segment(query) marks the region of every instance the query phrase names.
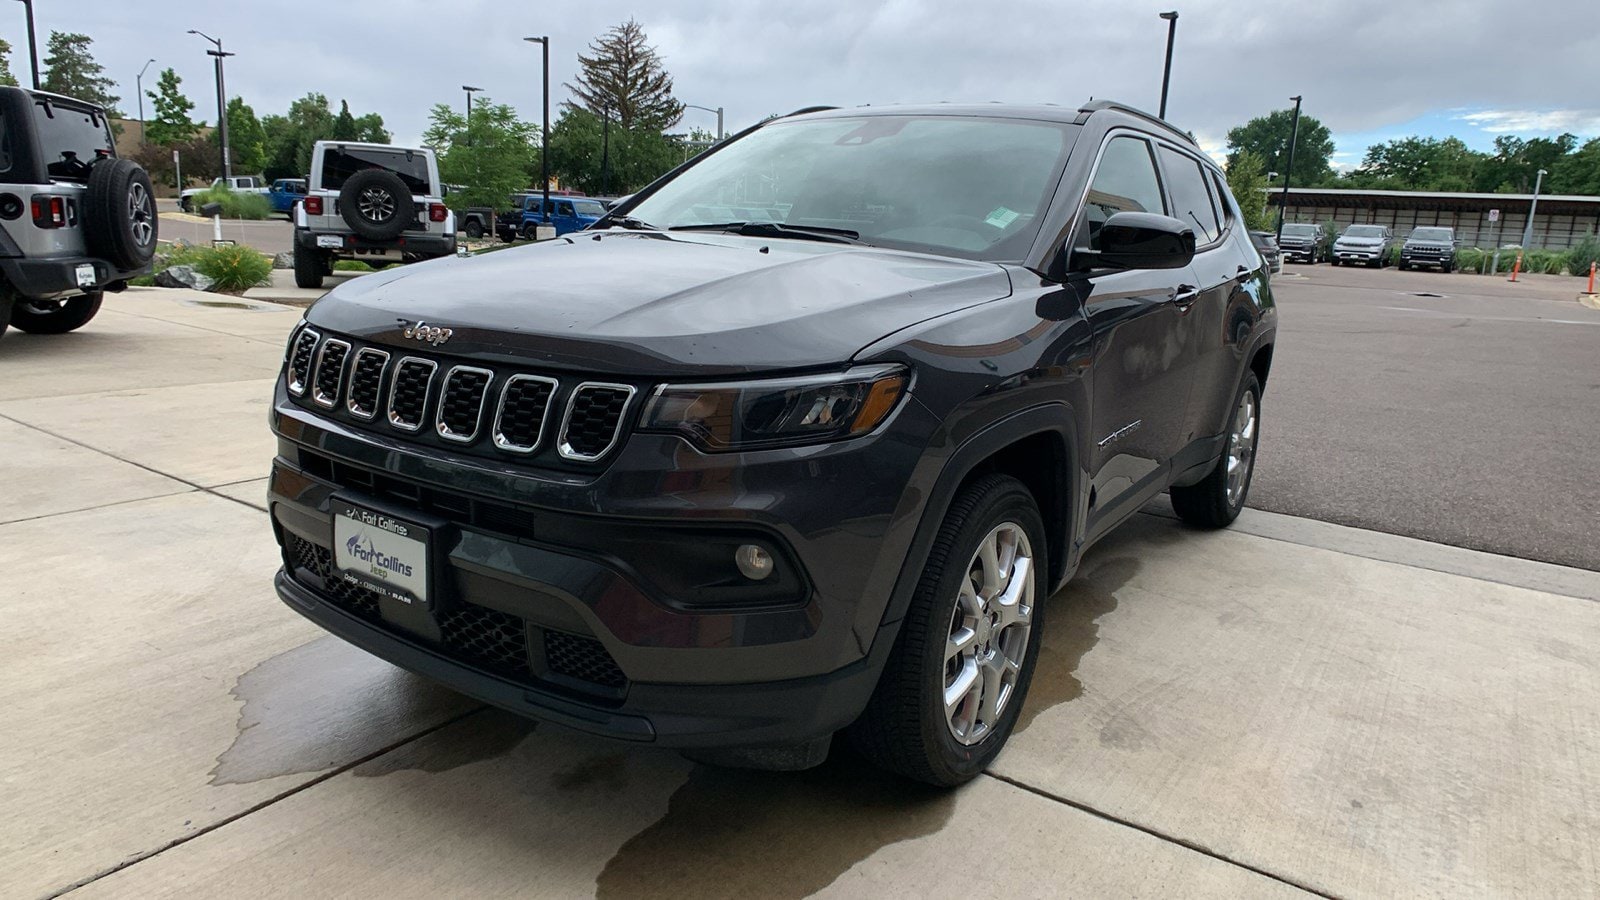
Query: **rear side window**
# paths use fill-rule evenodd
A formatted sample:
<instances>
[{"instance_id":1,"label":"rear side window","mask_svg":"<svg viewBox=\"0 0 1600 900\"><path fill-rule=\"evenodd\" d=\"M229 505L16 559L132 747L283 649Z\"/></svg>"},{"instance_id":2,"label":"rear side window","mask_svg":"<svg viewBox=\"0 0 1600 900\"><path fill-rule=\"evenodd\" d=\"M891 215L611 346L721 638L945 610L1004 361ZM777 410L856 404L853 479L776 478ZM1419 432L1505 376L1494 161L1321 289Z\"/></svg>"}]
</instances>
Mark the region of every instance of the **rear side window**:
<instances>
[{"instance_id":1,"label":"rear side window","mask_svg":"<svg viewBox=\"0 0 1600 900\"><path fill-rule=\"evenodd\" d=\"M1219 221L1201 164L1182 153L1163 146L1159 149L1168 181L1168 189L1174 205L1174 216L1194 228L1198 244L1204 245L1216 240L1220 234Z\"/></svg>"},{"instance_id":2,"label":"rear side window","mask_svg":"<svg viewBox=\"0 0 1600 900\"><path fill-rule=\"evenodd\" d=\"M364 169L379 168L386 169L398 175L413 194L430 195L431 189L426 154L411 150L380 148L340 147L329 146L324 151L321 183L324 189L336 191L341 189L348 178Z\"/></svg>"},{"instance_id":3,"label":"rear side window","mask_svg":"<svg viewBox=\"0 0 1600 900\"><path fill-rule=\"evenodd\" d=\"M1221 226L1225 231L1235 219L1235 198L1230 199L1230 195L1225 184L1214 171L1210 178L1214 199L1219 213Z\"/></svg>"},{"instance_id":4,"label":"rear side window","mask_svg":"<svg viewBox=\"0 0 1600 900\"><path fill-rule=\"evenodd\" d=\"M52 179L70 181L87 181L90 167L97 159L114 156L114 148L105 119L97 112L37 99L33 106L35 125L43 161Z\"/></svg>"},{"instance_id":5,"label":"rear side window","mask_svg":"<svg viewBox=\"0 0 1600 900\"><path fill-rule=\"evenodd\" d=\"M1087 196L1084 210L1087 232L1084 237L1087 247L1092 250L1099 250L1099 230L1113 213L1128 211L1162 213L1165 209L1159 180L1148 142L1132 137L1120 136L1112 139L1106 145Z\"/></svg>"}]
</instances>

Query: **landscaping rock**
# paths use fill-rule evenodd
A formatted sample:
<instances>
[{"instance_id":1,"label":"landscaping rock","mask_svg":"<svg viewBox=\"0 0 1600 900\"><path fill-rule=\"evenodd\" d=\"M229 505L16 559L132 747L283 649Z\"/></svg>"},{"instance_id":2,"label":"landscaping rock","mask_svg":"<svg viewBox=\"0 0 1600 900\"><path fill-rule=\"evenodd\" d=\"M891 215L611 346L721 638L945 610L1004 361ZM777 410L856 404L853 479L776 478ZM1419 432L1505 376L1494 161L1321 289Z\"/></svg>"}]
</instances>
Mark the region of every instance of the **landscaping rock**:
<instances>
[{"instance_id":1,"label":"landscaping rock","mask_svg":"<svg viewBox=\"0 0 1600 900\"><path fill-rule=\"evenodd\" d=\"M293 269L293 253L287 251L275 254L273 258L273 269Z\"/></svg>"},{"instance_id":2,"label":"landscaping rock","mask_svg":"<svg viewBox=\"0 0 1600 900\"><path fill-rule=\"evenodd\" d=\"M212 291L214 286L214 280L208 276L198 272L189 266L179 265L167 268L155 274L154 282L157 286L171 288L187 288L202 291Z\"/></svg>"}]
</instances>

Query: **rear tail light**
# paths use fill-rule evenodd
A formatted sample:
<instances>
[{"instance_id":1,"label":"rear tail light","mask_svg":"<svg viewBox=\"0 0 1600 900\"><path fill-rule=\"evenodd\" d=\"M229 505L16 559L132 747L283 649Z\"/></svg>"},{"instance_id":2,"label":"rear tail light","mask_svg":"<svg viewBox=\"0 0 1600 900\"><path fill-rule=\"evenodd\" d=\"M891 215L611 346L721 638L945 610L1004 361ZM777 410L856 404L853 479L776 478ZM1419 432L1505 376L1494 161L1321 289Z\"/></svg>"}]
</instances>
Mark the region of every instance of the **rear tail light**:
<instances>
[{"instance_id":1,"label":"rear tail light","mask_svg":"<svg viewBox=\"0 0 1600 900\"><path fill-rule=\"evenodd\" d=\"M433 222L445 222L447 215L447 208L442 204L436 204L429 205L429 219Z\"/></svg>"},{"instance_id":2,"label":"rear tail light","mask_svg":"<svg viewBox=\"0 0 1600 900\"><path fill-rule=\"evenodd\" d=\"M34 224L41 228L59 228L68 225L66 199L60 196L42 195L35 195L32 199L32 213Z\"/></svg>"},{"instance_id":3,"label":"rear tail light","mask_svg":"<svg viewBox=\"0 0 1600 900\"><path fill-rule=\"evenodd\" d=\"M323 198L315 196L307 196L303 202L305 211L307 215L315 215L319 216L323 214Z\"/></svg>"}]
</instances>

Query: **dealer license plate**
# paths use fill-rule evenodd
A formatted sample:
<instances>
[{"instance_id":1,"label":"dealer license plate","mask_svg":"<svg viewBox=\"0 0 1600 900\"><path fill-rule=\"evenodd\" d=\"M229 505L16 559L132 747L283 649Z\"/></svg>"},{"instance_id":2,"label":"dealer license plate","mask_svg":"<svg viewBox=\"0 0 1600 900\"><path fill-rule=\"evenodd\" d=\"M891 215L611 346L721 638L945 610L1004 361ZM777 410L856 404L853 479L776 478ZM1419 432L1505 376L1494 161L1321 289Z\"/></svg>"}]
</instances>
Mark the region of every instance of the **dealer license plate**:
<instances>
[{"instance_id":1,"label":"dealer license plate","mask_svg":"<svg viewBox=\"0 0 1600 900\"><path fill-rule=\"evenodd\" d=\"M75 267L75 276L77 287L89 287L95 284L96 276L95 267L91 264L82 264Z\"/></svg>"},{"instance_id":2,"label":"dealer license plate","mask_svg":"<svg viewBox=\"0 0 1600 900\"><path fill-rule=\"evenodd\" d=\"M369 588L402 603L429 603L429 565L431 536L428 529L418 524L336 499L334 506L334 560L340 576L347 581Z\"/></svg>"},{"instance_id":3,"label":"dealer license plate","mask_svg":"<svg viewBox=\"0 0 1600 900\"><path fill-rule=\"evenodd\" d=\"M344 246L343 237L336 235L318 235L316 238L316 246L323 248L341 248Z\"/></svg>"}]
</instances>

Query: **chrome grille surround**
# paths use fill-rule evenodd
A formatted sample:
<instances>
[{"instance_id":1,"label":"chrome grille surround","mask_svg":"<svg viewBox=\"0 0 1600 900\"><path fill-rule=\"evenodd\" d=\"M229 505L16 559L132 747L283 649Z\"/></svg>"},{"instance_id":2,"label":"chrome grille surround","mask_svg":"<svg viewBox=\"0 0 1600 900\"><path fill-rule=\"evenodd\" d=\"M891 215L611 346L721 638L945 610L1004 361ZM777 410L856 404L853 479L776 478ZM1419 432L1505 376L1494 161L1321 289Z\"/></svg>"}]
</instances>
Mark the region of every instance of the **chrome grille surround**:
<instances>
[{"instance_id":1,"label":"chrome grille surround","mask_svg":"<svg viewBox=\"0 0 1600 900\"><path fill-rule=\"evenodd\" d=\"M469 443L475 439L481 430L483 411L489 395L489 389L494 379L494 374L491 370L465 365L457 365L449 369L443 381L435 417L435 427L438 434L445 439L462 443ZM483 378L482 386L477 388L478 396L472 418L473 423L472 430L464 433L451 428L447 423L448 409L455 399L452 393L458 375L477 375ZM469 392L473 388L463 388Z\"/></svg>"},{"instance_id":2,"label":"chrome grille surround","mask_svg":"<svg viewBox=\"0 0 1600 900\"><path fill-rule=\"evenodd\" d=\"M592 381L585 381L574 387L568 399L557 444L558 454L565 459L582 462L593 462L603 457L614 448L621 435L628 410L636 391L633 386L624 384ZM610 425L610 436L605 446L597 450L584 450L573 446L570 440L574 414L577 404L587 396L602 392L623 394L622 403Z\"/></svg>"},{"instance_id":3,"label":"chrome grille surround","mask_svg":"<svg viewBox=\"0 0 1600 900\"><path fill-rule=\"evenodd\" d=\"M321 337L320 332L309 326L303 326L290 351L286 373L286 387L293 396L304 396L312 373L316 347Z\"/></svg>"},{"instance_id":4,"label":"chrome grille surround","mask_svg":"<svg viewBox=\"0 0 1600 900\"><path fill-rule=\"evenodd\" d=\"M532 453L542 444L554 396L560 385L556 379L543 376L516 374L506 379L501 390L492 427L492 440L497 448L510 452L522 454ZM505 434L505 413L511 401L520 403L527 390L523 385L542 386L546 388L543 398L543 407L539 414L539 425L532 442L523 444L513 440ZM519 392L514 399L512 394L514 387Z\"/></svg>"},{"instance_id":5,"label":"chrome grille surround","mask_svg":"<svg viewBox=\"0 0 1600 900\"><path fill-rule=\"evenodd\" d=\"M408 356L399 360L392 375L387 405L387 418L392 427L408 432L416 432L420 430L425 420L426 406L433 378L438 368L437 362L422 357ZM396 412L395 404L397 394L408 366L422 367L426 373L421 385L421 397L417 399L415 407L415 420L413 421Z\"/></svg>"},{"instance_id":6,"label":"chrome grille surround","mask_svg":"<svg viewBox=\"0 0 1600 900\"><path fill-rule=\"evenodd\" d=\"M348 342L334 338L330 338L323 342L316 355L316 361L311 378L311 393L313 401L324 408L331 409L337 406L344 380L344 370L349 358L351 346ZM332 363L336 368L333 378L331 391L325 389L323 383L324 367L330 364L330 351L332 351Z\"/></svg>"},{"instance_id":7,"label":"chrome grille surround","mask_svg":"<svg viewBox=\"0 0 1600 900\"><path fill-rule=\"evenodd\" d=\"M351 368L350 383L346 393L347 400L346 407L349 413L361 419L370 420L376 416L381 399L381 389L382 379L391 357L389 352L373 347L366 347L357 352ZM375 381L372 386L372 404L370 408L365 408L359 405L357 397L358 378L363 374L363 361L369 358L377 358Z\"/></svg>"}]
</instances>

